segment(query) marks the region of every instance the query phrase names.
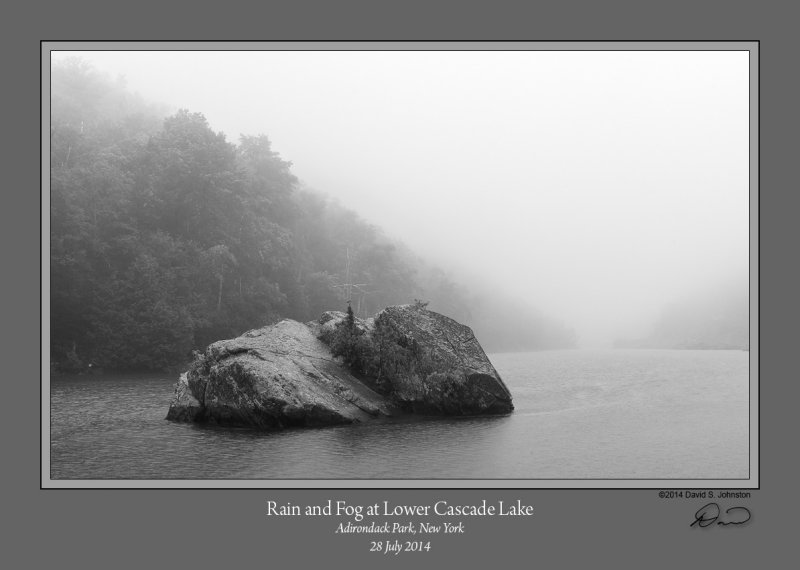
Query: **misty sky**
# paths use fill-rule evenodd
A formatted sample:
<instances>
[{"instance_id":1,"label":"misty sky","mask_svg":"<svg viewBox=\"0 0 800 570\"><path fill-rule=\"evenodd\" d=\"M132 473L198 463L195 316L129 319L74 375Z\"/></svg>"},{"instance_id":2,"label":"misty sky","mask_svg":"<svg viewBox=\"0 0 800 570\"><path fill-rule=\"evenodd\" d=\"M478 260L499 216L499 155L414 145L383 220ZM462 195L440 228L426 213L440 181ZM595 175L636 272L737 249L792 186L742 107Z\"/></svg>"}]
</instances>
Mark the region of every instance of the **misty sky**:
<instances>
[{"instance_id":1,"label":"misty sky","mask_svg":"<svg viewBox=\"0 0 800 570\"><path fill-rule=\"evenodd\" d=\"M57 56L78 55L116 76L124 76L130 89L153 101L204 113L212 127L236 142L240 134L266 134L303 183L330 195L427 258L454 272L482 275L488 281L577 329L584 346L612 339L653 322L666 302L734 273L746 272L748 257L748 52L433 51L121 52L62 52Z\"/></svg>"}]
</instances>

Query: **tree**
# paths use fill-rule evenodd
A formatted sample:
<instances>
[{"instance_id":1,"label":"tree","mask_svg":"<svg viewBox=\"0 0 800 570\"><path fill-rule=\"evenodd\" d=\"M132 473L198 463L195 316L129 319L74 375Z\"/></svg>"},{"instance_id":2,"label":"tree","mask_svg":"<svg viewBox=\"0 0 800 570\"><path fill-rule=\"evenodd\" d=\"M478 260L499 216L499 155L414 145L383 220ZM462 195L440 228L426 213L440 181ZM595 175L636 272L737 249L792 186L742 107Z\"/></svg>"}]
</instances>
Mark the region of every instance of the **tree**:
<instances>
[{"instance_id":1,"label":"tree","mask_svg":"<svg viewBox=\"0 0 800 570\"><path fill-rule=\"evenodd\" d=\"M333 355L342 357L344 363L356 373L364 373L371 358L371 343L359 326L357 326L352 307L348 304L346 315L345 319L338 324L330 342L330 347Z\"/></svg>"},{"instance_id":2,"label":"tree","mask_svg":"<svg viewBox=\"0 0 800 570\"><path fill-rule=\"evenodd\" d=\"M175 115L166 119L162 130L149 141L136 166L136 190L138 217L149 229L160 230L181 238L195 241L205 247L221 244L230 245L244 208L242 178L237 168L235 147L226 141L224 134L212 131L203 115L182 110Z\"/></svg>"},{"instance_id":3,"label":"tree","mask_svg":"<svg viewBox=\"0 0 800 570\"><path fill-rule=\"evenodd\" d=\"M214 246L203 252L202 257L203 262L206 267L208 272L215 278L218 284L218 288L216 304L216 310L220 312L222 305L222 299L224 279L226 274L237 265L236 259L231 253L228 247L220 244Z\"/></svg>"}]
</instances>

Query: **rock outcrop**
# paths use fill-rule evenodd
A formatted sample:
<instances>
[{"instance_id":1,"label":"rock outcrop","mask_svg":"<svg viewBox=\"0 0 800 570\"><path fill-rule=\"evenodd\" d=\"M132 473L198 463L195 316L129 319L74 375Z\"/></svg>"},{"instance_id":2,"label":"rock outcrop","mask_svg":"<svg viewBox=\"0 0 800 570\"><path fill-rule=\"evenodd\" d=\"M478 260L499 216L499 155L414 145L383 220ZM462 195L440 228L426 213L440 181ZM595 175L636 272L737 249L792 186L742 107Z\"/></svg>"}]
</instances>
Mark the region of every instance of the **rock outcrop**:
<instances>
[{"instance_id":1,"label":"rock outcrop","mask_svg":"<svg viewBox=\"0 0 800 570\"><path fill-rule=\"evenodd\" d=\"M214 343L196 357L189 370L180 377L167 416L169 420L274 429L355 423L405 412L429 414L501 414L513 410L511 395L468 327L419 306L388 307L373 319L355 320L356 335L364 339L363 369L353 371L332 354L331 344L338 330L345 326L346 314L328 311L318 322L304 324L288 320L248 332L239 337Z\"/></svg>"},{"instance_id":2,"label":"rock outcrop","mask_svg":"<svg viewBox=\"0 0 800 570\"><path fill-rule=\"evenodd\" d=\"M423 363L416 372L401 374L390 380L392 393L396 401L419 413L437 413L463 415L508 413L513 410L512 396L486 355L470 328L448 317L415 305L390 306L375 316L376 328L391 328L402 344L410 344L417 349Z\"/></svg>"}]
</instances>

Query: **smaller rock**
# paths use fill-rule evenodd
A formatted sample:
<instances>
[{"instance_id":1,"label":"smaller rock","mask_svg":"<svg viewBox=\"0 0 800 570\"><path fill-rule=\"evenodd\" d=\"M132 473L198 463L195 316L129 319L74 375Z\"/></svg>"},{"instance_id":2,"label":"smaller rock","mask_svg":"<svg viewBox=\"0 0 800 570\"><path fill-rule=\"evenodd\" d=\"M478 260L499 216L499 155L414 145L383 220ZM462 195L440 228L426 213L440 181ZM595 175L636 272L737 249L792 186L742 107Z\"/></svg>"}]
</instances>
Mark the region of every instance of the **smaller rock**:
<instances>
[{"instance_id":1,"label":"smaller rock","mask_svg":"<svg viewBox=\"0 0 800 570\"><path fill-rule=\"evenodd\" d=\"M180 376L178 383L176 385L174 397L166 419L173 421L184 422L191 422L196 421L202 417L203 411L203 405L194 396L189 385L187 373L183 372Z\"/></svg>"}]
</instances>

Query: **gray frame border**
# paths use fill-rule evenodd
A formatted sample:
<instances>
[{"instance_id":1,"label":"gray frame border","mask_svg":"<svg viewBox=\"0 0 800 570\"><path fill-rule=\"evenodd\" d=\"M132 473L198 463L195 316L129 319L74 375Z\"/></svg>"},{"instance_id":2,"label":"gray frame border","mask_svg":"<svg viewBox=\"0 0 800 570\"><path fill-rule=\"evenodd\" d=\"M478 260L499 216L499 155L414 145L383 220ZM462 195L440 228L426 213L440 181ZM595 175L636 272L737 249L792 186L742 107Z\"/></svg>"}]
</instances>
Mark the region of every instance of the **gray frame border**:
<instances>
[{"instance_id":1,"label":"gray frame border","mask_svg":"<svg viewBox=\"0 0 800 570\"><path fill-rule=\"evenodd\" d=\"M282 41L268 42L149 41L135 42L100 41L41 41L41 48L41 231L41 270L42 274L41 323L41 389L40 486L44 489L88 488L93 489L357 489L610 489L691 489L695 488L760 489L759 312L759 236L760 156L759 137L760 115L760 63L759 41L731 41L510 41L449 42L441 41L377 42L373 41L309 42ZM750 309L750 477L746 479L581 479L547 480L543 479L365 480L51 480L49 474L50 425L49 328L49 221L49 155L47 144L50 125L48 115L50 52L57 50L148 50L191 51L281 50L330 51L367 50L503 51L507 50L612 51L749 51L750 57Z\"/></svg>"}]
</instances>

